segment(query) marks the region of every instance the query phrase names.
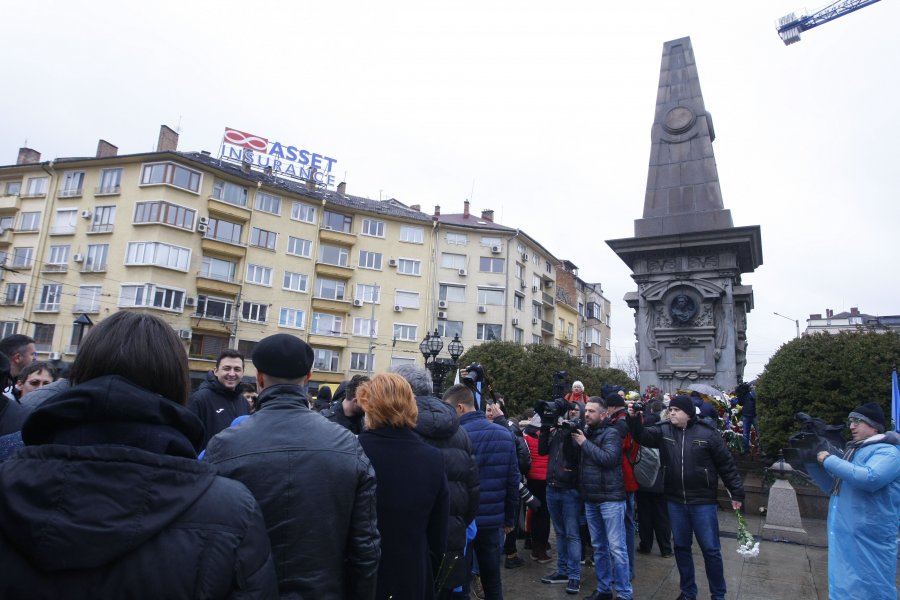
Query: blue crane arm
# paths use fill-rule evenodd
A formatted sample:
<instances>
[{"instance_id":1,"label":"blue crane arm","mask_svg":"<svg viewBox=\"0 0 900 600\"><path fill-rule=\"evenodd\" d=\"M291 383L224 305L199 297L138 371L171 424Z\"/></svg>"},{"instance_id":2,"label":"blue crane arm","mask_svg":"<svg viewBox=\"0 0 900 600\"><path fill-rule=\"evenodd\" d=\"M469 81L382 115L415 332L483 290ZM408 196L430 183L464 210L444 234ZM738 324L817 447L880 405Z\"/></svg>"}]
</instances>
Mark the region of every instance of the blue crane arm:
<instances>
[{"instance_id":1,"label":"blue crane arm","mask_svg":"<svg viewBox=\"0 0 900 600\"><path fill-rule=\"evenodd\" d=\"M794 12L778 20L777 32L787 46L800 40L800 33L818 26L875 3L880 0L841 0L819 10L812 14L797 16Z\"/></svg>"}]
</instances>

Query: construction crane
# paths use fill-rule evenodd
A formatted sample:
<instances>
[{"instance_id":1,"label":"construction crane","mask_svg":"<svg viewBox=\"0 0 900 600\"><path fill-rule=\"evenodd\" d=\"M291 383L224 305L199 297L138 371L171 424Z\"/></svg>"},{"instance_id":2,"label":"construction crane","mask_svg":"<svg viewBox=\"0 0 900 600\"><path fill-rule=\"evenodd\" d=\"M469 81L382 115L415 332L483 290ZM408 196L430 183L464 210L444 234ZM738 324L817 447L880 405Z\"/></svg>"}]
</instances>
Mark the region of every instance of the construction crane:
<instances>
[{"instance_id":1,"label":"construction crane","mask_svg":"<svg viewBox=\"0 0 900 600\"><path fill-rule=\"evenodd\" d=\"M841 0L821 9L810 15L803 14L799 16L792 13L778 20L777 31L786 46L800 41L800 33L818 26L875 3L880 0Z\"/></svg>"}]
</instances>

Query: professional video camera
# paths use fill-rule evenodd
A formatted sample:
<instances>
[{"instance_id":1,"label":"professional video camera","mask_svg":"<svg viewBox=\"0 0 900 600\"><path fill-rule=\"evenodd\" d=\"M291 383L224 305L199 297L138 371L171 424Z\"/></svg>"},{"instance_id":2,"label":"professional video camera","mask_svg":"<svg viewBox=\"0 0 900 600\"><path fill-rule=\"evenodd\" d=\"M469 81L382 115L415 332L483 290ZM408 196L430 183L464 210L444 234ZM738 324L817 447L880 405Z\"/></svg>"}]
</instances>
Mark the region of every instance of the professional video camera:
<instances>
[{"instance_id":1,"label":"professional video camera","mask_svg":"<svg viewBox=\"0 0 900 600\"><path fill-rule=\"evenodd\" d=\"M564 398L566 394L566 387L567 389L566 381L568 377L568 373L565 371L558 371L553 373L552 378L552 387L551 398Z\"/></svg>"},{"instance_id":2,"label":"professional video camera","mask_svg":"<svg viewBox=\"0 0 900 600\"><path fill-rule=\"evenodd\" d=\"M560 417L564 417L570 408L569 402L562 398L557 398L554 400L540 400L535 403L534 407L535 413L539 415L541 420L542 425L555 425Z\"/></svg>"}]
</instances>

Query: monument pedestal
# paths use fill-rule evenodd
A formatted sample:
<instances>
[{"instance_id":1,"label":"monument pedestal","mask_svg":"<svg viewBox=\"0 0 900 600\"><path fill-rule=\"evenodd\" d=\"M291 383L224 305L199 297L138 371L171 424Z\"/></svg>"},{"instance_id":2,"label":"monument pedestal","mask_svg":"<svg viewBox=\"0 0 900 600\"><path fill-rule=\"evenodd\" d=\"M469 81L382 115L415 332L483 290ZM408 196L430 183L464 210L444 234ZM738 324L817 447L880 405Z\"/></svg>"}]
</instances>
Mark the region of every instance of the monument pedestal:
<instances>
[{"instance_id":1,"label":"monument pedestal","mask_svg":"<svg viewBox=\"0 0 900 600\"><path fill-rule=\"evenodd\" d=\"M791 484L785 480L777 479L772 486L769 493L766 521L762 531L764 536L780 541L787 541L802 544L808 543L808 533L803 527L796 492Z\"/></svg>"}]
</instances>

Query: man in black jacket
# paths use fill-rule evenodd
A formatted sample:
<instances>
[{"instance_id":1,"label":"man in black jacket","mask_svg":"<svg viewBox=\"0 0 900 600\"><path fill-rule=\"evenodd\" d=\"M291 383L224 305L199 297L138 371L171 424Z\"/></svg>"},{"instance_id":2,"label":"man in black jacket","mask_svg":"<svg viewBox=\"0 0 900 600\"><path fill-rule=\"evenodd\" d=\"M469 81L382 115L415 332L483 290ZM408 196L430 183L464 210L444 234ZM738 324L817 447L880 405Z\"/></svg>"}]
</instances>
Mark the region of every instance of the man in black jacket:
<instances>
[{"instance_id":1,"label":"man in black jacket","mask_svg":"<svg viewBox=\"0 0 900 600\"><path fill-rule=\"evenodd\" d=\"M226 429L210 441L204 460L216 465L220 474L245 483L260 504L270 536L281 595L286 597L373 599L381 544L376 519L375 473L356 437L345 429L329 422L308 408L306 390L315 354L306 343L291 335L277 334L265 338L256 345L252 356L257 373L259 409L239 426Z\"/></svg>"},{"instance_id":2,"label":"man in black jacket","mask_svg":"<svg viewBox=\"0 0 900 600\"><path fill-rule=\"evenodd\" d=\"M206 379L190 397L188 407L203 423L205 431L201 449L205 448L211 438L231 425L234 419L240 416L249 414L249 406L238 389L244 370L244 356L236 350L226 348L217 358L216 367L208 373Z\"/></svg>"},{"instance_id":3,"label":"man in black jacket","mask_svg":"<svg viewBox=\"0 0 900 600\"><path fill-rule=\"evenodd\" d=\"M330 421L344 427L356 435L362 430L364 414L363 410L356 401L356 390L361 384L370 380L366 375L354 375L350 380L342 383L335 395L335 399L329 407L321 411L321 415Z\"/></svg>"},{"instance_id":4,"label":"man in black jacket","mask_svg":"<svg viewBox=\"0 0 900 600\"><path fill-rule=\"evenodd\" d=\"M736 510L742 506L744 491L741 478L718 430L707 419L698 419L690 397L679 395L672 399L668 409L669 421L645 428L631 406L629 406L629 422L634 437L642 445L659 448L661 464L665 471L665 490L674 541L675 558L679 570L681 593L678 600L691 600L698 597L691 552L692 537L696 536L703 555L712 600L724 600L726 591L717 515L717 487L720 476L731 497L732 507Z\"/></svg>"}]
</instances>

